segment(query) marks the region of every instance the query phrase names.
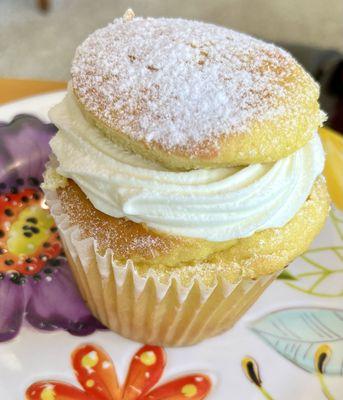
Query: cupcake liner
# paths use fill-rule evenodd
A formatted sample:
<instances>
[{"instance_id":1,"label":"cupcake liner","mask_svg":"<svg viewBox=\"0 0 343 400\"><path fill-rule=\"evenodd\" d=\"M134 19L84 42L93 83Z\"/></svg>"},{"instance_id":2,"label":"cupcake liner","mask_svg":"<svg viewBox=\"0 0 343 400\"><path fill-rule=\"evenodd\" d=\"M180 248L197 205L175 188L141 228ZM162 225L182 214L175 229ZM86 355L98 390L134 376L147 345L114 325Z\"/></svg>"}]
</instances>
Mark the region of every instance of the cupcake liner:
<instances>
[{"instance_id":1,"label":"cupcake liner","mask_svg":"<svg viewBox=\"0 0 343 400\"><path fill-rule=\"evenodd\" d=\"M58 227L68 260L81 294L93 314L106 326L125 337L144 343L167 346L182 346L194 344L228 329L235 323L256 300L270 283L276 278L279 272L253 280L245 278L236 283L229 283L219 277L217 283L211 287L205 286L200 280L194 279L190 286L185 286L172 273L168 284L162 283L152 268L145 277L139 275L132 261L128 260L123 266L114 260L110 248L103 257L96 251L96 241L92 238L82 239L77 225L71 225L67 216L63 211L55 192L48 190L46 194L47 203Z\"/></svg>"}]
</instances>

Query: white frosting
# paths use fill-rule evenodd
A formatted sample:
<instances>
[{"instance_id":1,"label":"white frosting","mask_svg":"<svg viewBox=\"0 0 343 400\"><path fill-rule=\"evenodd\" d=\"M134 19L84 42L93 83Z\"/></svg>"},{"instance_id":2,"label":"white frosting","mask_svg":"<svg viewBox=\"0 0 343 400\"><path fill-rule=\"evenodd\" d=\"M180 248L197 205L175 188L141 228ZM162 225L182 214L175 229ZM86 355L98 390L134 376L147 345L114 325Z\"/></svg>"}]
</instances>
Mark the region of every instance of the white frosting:
<instances>
[{"instance_id":1,"label":"white frosting","mask_svg":"<svg viewBox=\"0 0 343 400\"><path fill-rule=\"evenodd\" d=\"M324 153L318 134L305 146L291 155L274 163L266 164L256 164L240 168L226 168L180 172L169 171L158 164L126 151L109 140L96 128L88 123L83 116L72 94L68 93L64 101L51 110L50 117L60 130L50 143L59 163L56 171L63 176L74 180L98 210L115 217L125 217L138 223L145 223L148 227L171 234L206 239L212 241L223 241L250 236L256 232L268 228L276 228L285 225L297 212L306 200L317 177L322 172L324 165Z\"/></svg>"}]
</instances>

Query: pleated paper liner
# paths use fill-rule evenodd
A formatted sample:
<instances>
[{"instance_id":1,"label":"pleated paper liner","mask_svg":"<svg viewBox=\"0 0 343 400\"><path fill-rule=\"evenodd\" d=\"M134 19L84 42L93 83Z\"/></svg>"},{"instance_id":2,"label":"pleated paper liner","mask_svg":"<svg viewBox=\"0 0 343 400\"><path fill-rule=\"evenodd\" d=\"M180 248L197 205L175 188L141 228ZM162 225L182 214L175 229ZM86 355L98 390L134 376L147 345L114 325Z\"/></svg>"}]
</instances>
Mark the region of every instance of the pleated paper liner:
<instances>
[{"instance_id":1,"label":"pleated paper liner","mask_svg":"<svg viewBox=\"0 0 343 400\"><path fill-rule=\"evenodd\" d=\"M215 286L209 288L196 278L189 287L184 286L176 277L171 277L169 284L162 283L152 269L144 278L138 274L131 259L124 265L116 263L112 258L112 251L108 250L104 256L97 253L95 240L93 238L81 239L79 228L69 223L68 216L64 213L55 192L46 191L47 203L59 229L69 263L81 294L92 312L105 326L127 338L144 343L166 346L182 346L191 345L218 334L232 327L277 276L279 272L261 277L255 280L243 279L236 283L230 283L219 277Z\"/></svg>"}]
</instances>

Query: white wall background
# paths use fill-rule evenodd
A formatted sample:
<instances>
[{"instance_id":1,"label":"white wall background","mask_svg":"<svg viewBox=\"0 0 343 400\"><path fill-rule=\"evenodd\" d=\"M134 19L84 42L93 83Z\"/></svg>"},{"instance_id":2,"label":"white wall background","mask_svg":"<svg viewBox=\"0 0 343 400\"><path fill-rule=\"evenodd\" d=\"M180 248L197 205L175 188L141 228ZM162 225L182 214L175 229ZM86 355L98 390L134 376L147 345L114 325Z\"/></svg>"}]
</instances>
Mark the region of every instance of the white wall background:
<instances>
[{"instance_id":1,"label":"white wall background","mask_svg":"<svg viewBox=\"0 0 343 400\"><path fill-rule=\"evenodd\" d=\"M49 78L50 79L67 79L71 60L75 47L93 30L104 25L117 16L121 16L128 7L132 7L137 15L154 16L176 16L209 21L253 34L271 41L290 42L343 50L343 0L130 0L49 0L52 4L51 11L44 15L38 11L35 5L35 0L0 0L0 76Z\"/></svg>"}]
</instances>

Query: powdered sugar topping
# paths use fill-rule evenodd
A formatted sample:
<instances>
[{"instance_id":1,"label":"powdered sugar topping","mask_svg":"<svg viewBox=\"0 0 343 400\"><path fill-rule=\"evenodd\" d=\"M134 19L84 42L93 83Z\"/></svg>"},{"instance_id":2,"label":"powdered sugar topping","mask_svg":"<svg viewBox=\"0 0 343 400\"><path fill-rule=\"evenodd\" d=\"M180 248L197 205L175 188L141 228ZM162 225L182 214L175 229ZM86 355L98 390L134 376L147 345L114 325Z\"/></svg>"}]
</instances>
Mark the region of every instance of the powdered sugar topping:
<instances>
[{"instance_id":1,"label":"powdered sugar topping","mask_svg":"<svg viewBox=\"0 0 343 400\"><path fill-rule=\"evenodd\" d=\"M245 132L251 121L267 119L285 112L285 98L293 91L295 71L300 67L287 52L281 49L246 35L221 27L204 23L179 19L127 18L117 19L106 27L96 31L77 49L72 68L72 84L79 100L90 113L111 128L118 129L135 140L157 143L166 149L196 145L219 137L224 134Z\"/></svg>"},{"instance_id":2,"label":"powdered sugar topping","mask_svg":"<svg viewBox=\"0 0 343 400\"><path fill-rule=\"evenodd\" d=\"M128 9L127 9L123 16L123 20L125 21L129 21L133 20L133 19L135 16L134 11L130 8Z\"/></svg>"}]
</instances>

